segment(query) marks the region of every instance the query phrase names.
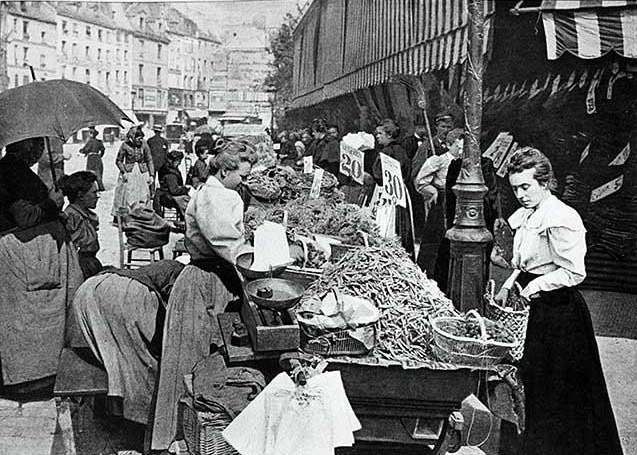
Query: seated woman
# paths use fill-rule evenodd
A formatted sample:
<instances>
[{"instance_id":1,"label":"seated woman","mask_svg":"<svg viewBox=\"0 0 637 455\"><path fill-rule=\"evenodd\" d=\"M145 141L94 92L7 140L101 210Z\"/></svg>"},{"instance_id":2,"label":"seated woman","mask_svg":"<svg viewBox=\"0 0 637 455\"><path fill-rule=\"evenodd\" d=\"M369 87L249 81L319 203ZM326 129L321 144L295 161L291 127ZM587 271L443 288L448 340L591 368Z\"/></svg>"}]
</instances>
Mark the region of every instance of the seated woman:
<instances>
[{"instance_id":1,"label":"seated woman","mask_svg":"<svg viewBox=\"0 0 637 455\"><path fill-rule=\"evenodd\" d=\"M209 175L209 169L208 162L210 150L213 146L212 136L204 133L200 138L195 145L195 153L198 159L189 169L186 183L196 189L205 183Z\"/></svg>"},{"instance_id":2,"label":"seated woman","mask_svg":"<svg viewBox=\"0 0 637 455\"><path fill-rule=\"evenodd\" d=\"M80 171L59 179L59 185L62 192L69 200L69 204L64 211L66 217L65 225L78 252L80 265L85 280L98 273L104 268L96 256L100 248L97 232L99 224L98 216L93 210L97 207L98 195L98 178L92 171Z\"/></svg>"},{"instance_id":3,"label":"seated woman","mask_svg":"<svg viewBox=\"0 0 637 455\"><path fill-rule=\"evenodd\" d=\"M177 208L183 218L190 199L189 194L189 188L183 184L183 180L179 166L183 160L184 154L176 149L168 153L166 163L158 171L160 184L158 192L160 203L165 207Z\"/></svg>"},{"instance_id":4,"label":"seated woman","mask_svg":"<svg viewBox=\"0 0 637 455\"><path fill-rule=\"evenodd\" d=\"M0 342L2 386L15 386L14 391L24 391L42 386L57 373L58 359L64 343L67 309L77 288L83 279L76 251L66 230L60 220L60 210L65 199L60 192L50 191L37 175L29 169L40 159L44 149L43 138L34 138L7 145L5 156L0 158L0 271Z\"/></svg>"},{"instance_id":5,"label":"seated woman","mask_svg":"<svg viewBox=\"0 0 637 455\"><path fill-rule=\"evenodd\" d=\"M165 260L132 270L109 269L85 281L78 290L73 301L73 310L83 335L91 350L107 371L108 381L108 397L115 397L115 409L121 407L121 416L130 421L146 424L150 416L152 398L157 374L166 304L172 286L184 266L176 261Z\"/></svg>"}]
</instances>

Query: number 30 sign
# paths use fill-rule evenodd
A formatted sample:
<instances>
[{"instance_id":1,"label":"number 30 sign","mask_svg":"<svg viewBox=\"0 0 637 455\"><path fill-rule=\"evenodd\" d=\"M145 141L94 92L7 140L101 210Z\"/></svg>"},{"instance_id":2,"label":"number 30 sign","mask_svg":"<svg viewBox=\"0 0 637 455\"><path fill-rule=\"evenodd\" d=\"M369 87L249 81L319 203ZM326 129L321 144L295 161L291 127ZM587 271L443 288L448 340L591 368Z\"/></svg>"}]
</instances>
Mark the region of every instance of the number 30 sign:
<instances>
[{"instance_id":1,"label":"number 30 sign","mask_svg":"<svg viewBox=\"0 0 637 455\"><path fill-rule=\"evenodd\" d=\"M363 168L364 160L364 153L346 144L341 143L340 148L340 164L339 169L340 173L350 177L358 183L363 185L364 181L363 176L364 172Z\"/></svg>"},{"instance_id":2,"label":"number 30 sign","mask_svg":"<svg viewBox=\"0 0 637 455\"><path fill-rule=\"evenodd\" d=\"M400 163L396 160L382 153L380 155L381 161L381 165L383 176L383 188L385 195L395 201L396 204L406 208L407 206L405 190L406 191L403 181Z\"/></svg>"}]
</instances>

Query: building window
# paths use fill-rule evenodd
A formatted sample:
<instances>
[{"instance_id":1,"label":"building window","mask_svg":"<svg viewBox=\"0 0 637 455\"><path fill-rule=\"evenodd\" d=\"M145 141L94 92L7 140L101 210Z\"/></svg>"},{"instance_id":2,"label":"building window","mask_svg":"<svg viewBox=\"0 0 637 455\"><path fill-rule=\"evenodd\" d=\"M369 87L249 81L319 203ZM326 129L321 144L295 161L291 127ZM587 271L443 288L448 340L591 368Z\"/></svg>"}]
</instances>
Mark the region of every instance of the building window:
<instances>
[{"instance_id":1,"label":"building window","mask_svg":"<svg viewBox=\"0 0 637 455\"><path fill-rule=\"evenodd\" d=\"M64 34L67 34L68 32L68 25L67 21L62 21L62 30Z\"/></svg>"},{"instance_id":2,"label":"building window","mask_svg":"<svg viewBox=\"0 0 637 455\"><path fill-rule=\"evenodd\" d=\"M86 26L86 36L89 37L91 36L91 28L90 26Z\"/></svg>"},{"instance_id":3,"label":"building window","mask_svg":"<svg viewBox=\"0 0 637 455\"><path fill-rule=\"evenodd\" d=\"M64 40L62 40L61 43L61 51L66 57L66 46L67 42Z\"/></svg>"},{"instance_id":4,"label":"building window","mask_svg":"<svg viewBox=\"0 0 637 455\"><path fill-rule=\"evenodd\" d=\"M106 61L109 62L110 62L110 50L107 49L106 52Z\"/></svg>"},{"instance_id":5,"label":"building window","mask_svg":"<svg viewBox=\"0 0 637 455\"><path fill-rule=\"evenodd\" d=\"M120 74L119 70L116 70L115 73L115 80L116 84L119 84Z\"/></svg>"},{"instance_id":6,"label":"building window","mask_svg":"<svg viewBox=\"0 0 637 455\"><path fill-rule=\"evenodd\" d=\"M19 19L15 18L13 20L13 31L16 35L18 31L18 20Z\"/></svg>"},{"instance_id":7,"label":"building window","mask_svg":"<svg viewBox=\"0 0 637 455\"><path fill-rule=\"evenodd\" d=\"M40 67L46 67L46 55L44 54L40 54Z\"/></svg>"},{"instance_id":8,"label":"building window","mask_svg":"<svg viewBox=\"0 0 637 455\"><path fill-rule=\"evenodd\" d=\"M125 69L124 74L124 83L127 84L128 82L128 73Z\"/></svg>"},{"instance_id":9,"label":"building window","mask_svg":"<svg viewBox=\"0 0 637 455\"><path fill-rule=\"evenodd\" d=\"M144 28L144 19L145 18L141 17L139 19L139 28L142 29Z\"/></svg>"},{"instance_id":10,"label":"building window","mask_svg":"<svg viewBox=\"0 0 637 455\"><path fill-rule=\"evenodd\" d=\"M117 30L116 33L116 42L120 43L122 39L122 35L120 30Z\"/></svg>"},{"instance_id":11,"label":"building window","mask_svg":"<svg viewBox=\"0 0 637 455\"><path fill-rule=\"evenodd\" d=\"M105 75L105 81L107 88L110 84L110 72L106 72Z\"/></svg>"},{"instance_id":12,"label":"building window","mask_svg":"<svg viewBox=\"0 0 637 455\"><path fill-rule=\"evenodd\" d=\"M23 38L27 40L29 39L28 29L28 25L29 25L28 21L23 21Z\"/></svg>"},{"instance_id":13,"label":"building window","mask_svg":"<svg viewBox=\"0 0 637 455\"><path fill-rule=\"evenodd\" d=\"M26 12L27 8L26 3L25 1L20 1L19 3L20 11L22 12Z\"/></svg>"},{"instance_id":14,"label":"building window","mask_svg":"<svg viewBox=\"0 0 637 455\"><path fill-rule=\"evenodd\" d=\"M91 70L87 69L85 71L85 82L88 84L90 84L90 71Z\"/></svg>"},{"instance_id":15,"label":"building window","mask_svg":"<svg viewBox=\"0 0 637 455\"><path fill-rule=\"evenodd\" d=\"M157 47L157 59L160 60L161 58L162 49L162 45L160 44L158 44Z\"/></svg>"},{"instance_id":16,"label":"building window","mask_svg":"<svg viewBox=\"0 0 637 455\"><path fill-rule=\"evenodd\" d=\"M73 23L73 33L74 35L78 35L79 31L79 25L77 23Z\"/></svg>"},{"instance_id":17,"label":"building window","mask_svg":"<svg viewBox=\"0 0 637 455\"><path fill-rule=\"evenodd\" d=\"M143 64L139 64L138 67L138 79L140 83L143 83L143 70L144 66Z\"/></svg>"},{"instance_id":18,"label":"building window","mask_svg":"<svg viewBox=\"0 0 637 455\"><path fill-rule=\"evenodd\" d=\"M100 60L101 60L101 51L102 51L99 47L97 50L97 59Z\"/></svg>"},{"instance_id":19,"label":"building window","mask_svg":"<svg viewBox=\"0 0 637 455\"><path fill-rule=\"evenodd\" d=\"M142 88L138 88L137 93L139 99L143 101L144 97L144 89Z\"/></svg>"},{"instance_id":20,"label":"building window","mask_svg":"<svg viewBox=\"0 0 637 455\"><path fill-rule=\"evenodd\" d=\"M23 62L28 62L28 54L29 48L27 47L23 47Z\"/></svg>"},{"instance_id":21,"label":"building window","mask_svg":"<svg viewBox=\"0 0 637 455\"><path fill-rule=\"evenodd\" d=\"M141 40L140 38L139 42L140 50L140 54L143 53L144 44L144 40Z\"/></svg>"},{"instance_id":22,"label":"building window","mask_svg":"<svg viewBox=\"0 0 637 455\"><path fill-rule=\"evenodd\" d=\"M77 69L78 68L74 67L72 69L72 78L76 78L77 74Z\"/></svg>"},{"instance_id":23,"label":"building window","mask_svg":"<svg viewBox=\"0 0 637 455\"><path fill-rule=\"evenodd\" d=\"M43 31L41 33L41 42L43 42L44 43L46 39L46 33L47 32Z\"/></svg>"},{"instance_id":24,"label":"building window","mask_svg":"<svg viewBox=\"0 0 637 455\"><path fill-rule=\"evenodd\" d=\"M67 78L65 77L66 75L66 66L62 66L61 69L61 78L63 79Z\"/></svg>"},{"instance_id":25,"label":"building window","mask_svg":"<svg viewBox=\"0 0 637 455\"><path fill-rule=\"evenodd\" d=\"M72 56L75 57L77 56L77 43L73 43L72 46Z\"/></svg>"},{"instance_id":26,"label":"building window","mask_svg":"<svg viewBox=\"0 0 637 455\"><path fill-rule=\"evenodd\" d=\"M128 59L128 52L126 49L124 52L124 60L127 61Z\"/></svg>"},{"instance_id":27,"label":"building window","mask_svg":"<svg viewBox=\"0 0 637 455\"><path fill-rule=\"evenodd\" d=\"M101 41L102 41L103 36L103 32L100 28L98 31L98 40Z\"/></svg>"},{"instance_id":28,"label":"building window","mask_svg":"<svg viewBox=\"0 0 637 455\"><path fill-rule=\"evenodd\" d=\"M158 86L161 86L162 82L162 76L161 69L159 66L156 71L156 75L157 83Z\"/></svg>"},{"instance_id":29,"label":"building window","mask_svg":"<svg viewBox=\"0 0 637 455\"><path fill-rule=\"evenodd\" d=\"M16 73L16 75L14 75L14 86L17 87L19 86L19 77Z\"/></svg>"},{"instance_id":30,"label":"building window","mask_svg":"<svg viewBox=\"0 0 637 455\"><path fill-rule=\"evenodd\" d=\"M89 58L90 52L90 48L91 47L87 46L85 48L85 57L88 58Z\"/></svg>"},{"instance_id":31,"label":"building window","mask_svg":"<svg viewBox=\"0 0 637 455\"><path fill-rule=\"evenodd\" d=\"M129 42L129 35L126 33L124 33L124 42L127 43Z\"/></svg>"},{"instance_id":32,"label":"building window","mask_svg":"<svg viewBox=\"0 0 637 455\"><path fill-rule=\"evenodd\" d=\"M18 45L14 45L14 65L18 65L18 53L19 53L18 49Z\"/></svg>"}]
</instances>

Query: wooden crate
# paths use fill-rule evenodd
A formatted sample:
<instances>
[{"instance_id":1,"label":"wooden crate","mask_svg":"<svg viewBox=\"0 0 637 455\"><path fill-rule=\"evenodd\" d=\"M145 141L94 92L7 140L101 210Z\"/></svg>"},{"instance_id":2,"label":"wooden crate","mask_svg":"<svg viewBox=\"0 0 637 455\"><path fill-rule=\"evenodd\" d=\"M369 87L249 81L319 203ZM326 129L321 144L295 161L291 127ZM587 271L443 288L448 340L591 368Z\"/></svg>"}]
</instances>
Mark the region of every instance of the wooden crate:
<instances>
[{"instance_id":1,"label":"wooden crate","mask_svg":"<svg viewBox=\"0 0 637 455\"><path fill-rule=\"evenodd\" d=\"M253 302L246 297L241 309L241 317L248 331L253 349L257 352L270 351L284 351L295 350L299 348L300 340L300 333L294 310L289 309L276 315L271 310L261 309Z\"/></svg>"}]
</instances>

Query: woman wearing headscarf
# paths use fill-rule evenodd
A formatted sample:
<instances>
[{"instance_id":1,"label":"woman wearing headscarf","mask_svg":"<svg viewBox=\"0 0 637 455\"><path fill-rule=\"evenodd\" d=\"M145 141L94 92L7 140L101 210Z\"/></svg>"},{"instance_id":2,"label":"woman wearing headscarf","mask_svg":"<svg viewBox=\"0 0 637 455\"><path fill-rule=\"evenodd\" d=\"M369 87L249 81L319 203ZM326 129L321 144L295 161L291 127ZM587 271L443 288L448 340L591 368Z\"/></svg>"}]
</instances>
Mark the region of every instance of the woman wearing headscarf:
<instances>
[{"instance_id":1,"label":"woman wearing headscarf","mask_svg":"<svg viewBox=\"0 0 637 455\"><path fill-rule=\"evenodd\" d=\"M171 289L184 266L176 261L164 260L133 270L110 269L90 278L79 287L73 302L73 310L84 338L94 355L106 368L108 379L108 397L114 398L114 408L121 412L122 418L146 425L152 414L151 404L157 375L166 305Z\"/></svg>"},{"instance_id":2,"label":"woman wearing headscarf","mask_svg":"<svg viewBox=\"0 0 637 455\"><path fill-rule=\"evenodd\" d=\"M177 402L184 391L183 376L190 373L195 364L210 353L211 345L221 346L222 342L216 318L218 314L224 311L229 302L241 298L243 292L241 282L234 264L240 248L245 242L243 221L244 205L237 189L247 178L256 159L256 155L253 150L237 143L231 143L210 160L211 176L195 193L186 211L186 247L191 256L191 262L179 276L169 300L163 340L162 359L151 449L156 450L166 450L174 439L177 431Z\"/></svg>"},{"instance_id":3,"label":"woman wearing headscarf","mask_svg":"<svg viewBox=\"0 0 637 455\"><path fill-rule=\"evenodd\" d=\"M3 386L16 386L16 391L37 388L56 374L59 355L63 347L66 321L66 310L76 289L82 281L82 274L75 249L66 230L60 220L60 212L64 199L60 192L49 191L39 177L29 169L40 159L44 149L43 138L34 138L7 145L6 155L0 158L0 271L0 359Z\"/></svg>"},{"instance_id":4,"label":"woman wearing headscarf","mask_svg":"<svg viewBox=\"0 0 637 455\"><path fill-rule=\"evenodd\" d=\"M190 199L189 194L190 189L183 184L183 178L179 166L183 160L184 154L180 151L175 150L168 152L166 162L158 172L160 185L158 191L161 204L165 207L176 207L183 217Z\"/></svg>"},{"instance_id":5,"label":"woman wearing headscarf","mask_svg":"<svg viewBox=\"0 0 637 455\"><path fill-rule=\"evenodd\" d=\"M115 191L112 213L113 217L117 216L120 209L130 210L135 204L148 205L151 197L150 189L154 181L155 171L150 150L144 139L144 134L140 126L135 126L128 131L126 140L121 146L116 158L116 164L120 172Z\"/></svg>"}]
</instances>

